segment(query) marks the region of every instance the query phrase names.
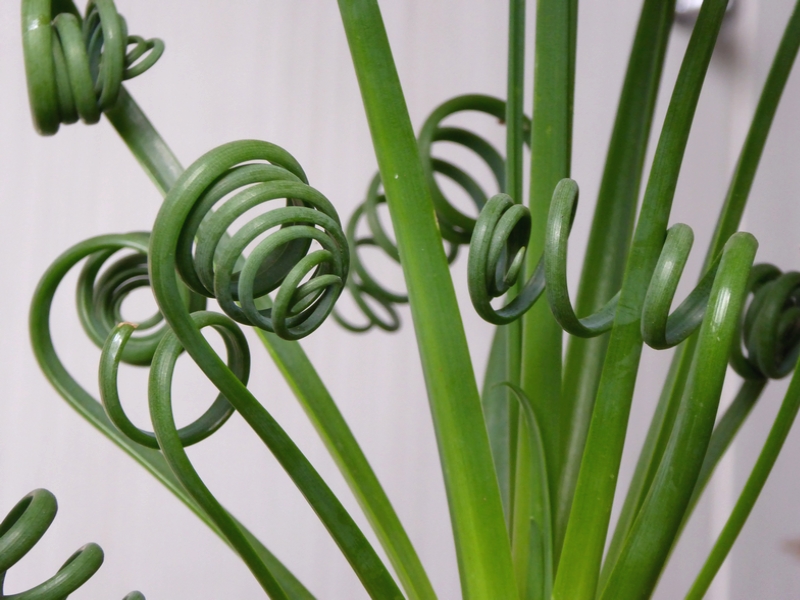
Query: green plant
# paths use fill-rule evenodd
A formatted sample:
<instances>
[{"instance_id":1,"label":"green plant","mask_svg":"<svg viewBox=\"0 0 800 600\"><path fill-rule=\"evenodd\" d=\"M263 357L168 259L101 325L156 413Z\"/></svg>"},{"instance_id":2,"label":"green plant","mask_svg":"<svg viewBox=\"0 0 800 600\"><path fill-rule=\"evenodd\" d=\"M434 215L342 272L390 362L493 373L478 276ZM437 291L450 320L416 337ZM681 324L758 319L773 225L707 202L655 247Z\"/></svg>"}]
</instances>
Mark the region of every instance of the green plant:
<instances>
[{"instance_id":1,"label":"green plant","mask_svg":"<svg viewBox=\"0 0 800 600\"><path fill-rule=\"evenodd\" d=\"M534 110L529 122L522 114L523 1L511 3L509 102L472 95L441 106L415 140L375 2L339 2L382 171L362 212L372 221L372 242L395 254L403 266L445 474L465 598L563 597L646 597L653 588L684 518L768 378L787 375L796 360L796 275L752 264L756 242L747 234L735 234L772 117L800 41L798 10L792 17L746 143L707 260L708 273L686 303L667 317L692 235L686 226L666 226L692 116L727 2L709 0L698 19L660 139L634 234L634 218L645 152L674 3L645 1L608 157L576 310L570 306L565 274L566 241L578 192L569 177L577 2L538 2ZM161 45L137 39L125 63L126 34L109 1L98 1L83 34L73 5L25 2L24 29L33 114L41 133L54 133L60 121L96 121L103 110L167 198L151 233L100 236L72 247L44 275L30 315L34 348L48 377L76 408L156 475L240 554L272 597L309 597L301 584L212 498L186 459L183 447L214 433L236 407L299 485L373 597L399 597L400 589L364 537L290 439L246 389L250 355L237 324L222 315L203 312L206 297L214 297L233 320L261 326L262 339L314 421L374 527L407 596L432 597L432 588L395 514L318 376L295 339L313 331L332 307L358 257L329 202L307 184L303 170L286 151L264 142L237 142L209 152L185 172L119 82L156 61ZM681 344L602 571L601 560L642 340L659 349ZM49 303L65 273L84 258L77 303L85 330L104 351L101 369L103 408L70 377L55 354L49 335ZM476 383L440 238L454 245L470 242L470 290L477 312L500 325L482 395ZM172 366L184 347L223 394L200 421L177 432L168 406ZM751 481L693 593L700 596L750 509L796 413L798 396L793 384ZM124 417L114 379L120 361L150 365L154 434L139 431ZM437 140L456 141L474 150L491 166L503 194L489 200L469 175L430 156ZM504 119L508 129L507 161L468 132L438 125L451 111L480 110ZM151 284L168 328L141 337L120 319L120 304L129 290ZM734 349L732 363L747 380L733 406L713 429L729 349L742 328L748 356ZM432 175L436 171L458 182L483 209L477 223L448 206ZM69 72L75 108L71 110L62 79L70 68L53 61L52 16L61 12L55 23L62 46L89 55L64 55L88 63ZM251 204L274 198L294 199L228 237L227 227ZM392 315L394 299L371 286L366 272L346 284L357 295L369 294ZM398 247L379 237L373 210L386 196ZM532 155L530 211L514 203L523 197L522 146L528 136ZM209 325L225 340L230 371L198 331ZM210 206L241 186L246 191L204 221ZM281 226L244 260L239 256L256 235ZM489 301L510 291L518 299L497 311ZM754 295L740 327L741 307L749 291ZM562 366L563 329L572 334ZM105 266L115 253L125 248L133 252ZM270 313L265 294L279 288ZM621 284L620 299L600 308ZM598 316L581 320L574 316L600 309ZM305 257L311 239L321 247Z\"/></svg>"}]
</instances>

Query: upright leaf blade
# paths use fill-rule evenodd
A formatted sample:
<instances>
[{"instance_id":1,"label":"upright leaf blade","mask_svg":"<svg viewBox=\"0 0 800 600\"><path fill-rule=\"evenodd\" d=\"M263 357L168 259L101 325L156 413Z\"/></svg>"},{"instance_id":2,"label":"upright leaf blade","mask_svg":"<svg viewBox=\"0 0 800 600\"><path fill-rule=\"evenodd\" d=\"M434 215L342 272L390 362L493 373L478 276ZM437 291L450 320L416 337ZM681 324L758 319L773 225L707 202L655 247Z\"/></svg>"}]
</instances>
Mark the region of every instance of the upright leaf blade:
<instances>
[{"instance_id":1,"label":"upright leaf blade","mask_svg":"<svg viewBox=\"0 0 800 600\"><path fill-rule=\"evenodd\" d=\"M748 277L758 244L751 234L736 233L728 243L719 267L706 313L698 337L698 351L695 356L670 439L648 495L633 525L615 566L601 595L601 600L612 600L645 597L652 593L681 523L704 459L712 431L724 380L730 349L747 289Z\"/></svg>"},{"instance_id":2,"label":"upright leaf blade","mask_svg":"<svg viewBox=\"0 0 800 600\"><path fill-rule=\"evenodd\" d=\"M785 30L766 80L725 199L705 260L704 271L719 254L728 238L738 229L773 120L800 47L800 2L797 2ZM673 358L666 384L644 443L603 568L604 579L612 568L625 537L644 499L664 451L674 420L680 398L696 348L696 338L692 337L677 350Z\"/></svg>"},{"instance_id":3,"label":"upright leaf blade","mask_svg":"<svg viewBox=\"0 0 800 600\"><path fill-rule=\"evenodd\" d=\"M509 396L509 390L500 384L508 380L508 359L509 355L508 326L500 326L496 328L492 343L481 395L483 411L502 500L506 521L510 526L510 497L512 489L512 470L515 464L511 450L517 446L512 439L511 419L512 407Z\"/></svg>"},{"instance_id":4,"label":"upright leaf blade","mask_svg":"<svg viewBox=\"0 0 800 600\"><path fill-rule=\"evenodd\" d=\"M775 463L800 409L800 369L795 368L795 373L759 457L731 514L698 576L686 597L687 600L701 600L710 586L717 572L722 565L751 511Z\"/></svg>"},{"instance_id":5,"label":"upright leaf blade","mask_svg":"<svg viewBox=\"0 0 800 600\"><path fill-rule=\"evenodd\" d=\"M644 161L674 10L674 3L661 0L647 0L643 5L620 99L590 233L576 301L576 313L580 316L599 310L621 285L634 223ZM605 334L594 338L570 337L566 353L560 414L562 467L555 510L555 553L559 555L565 531L609 337Z\"/></svg>"},{"instance_id":6,"label":"upright leaf blade","mask_svg":"<svg viewBox=\"0 0 800 600\"><path fill-rule=\"evenodd\" d=\"M532 227L527 256L527 273L532 274L543 251L546 226L553 191L558 181L570 175L577 5L577 0L540 0L537 4L531 150L530 203ZM530 399L539 418L544 452L547 456L548 488L553 505L560 467L559 419L562 367L562 331L545 302L537 302L523 318L521 387ZM532 515L536 483L529 480L531 451L536 452L537 448L528 437L526 429L520 426L519 438L513 543L515 567L519 581L525 581L529 562L531 517L540 522L543 515ZM552 547L552 523L541 527L545 545Z\"/></svg>"},{"instance_id":7,"label":"upright leaf blade","mask_svg":"<svg viewBox=\"0 0 800 600\"><path fill-rule=\"evenodd\" d=\"M560 600L587 600L594 598L613 500L642 345L640 326L644 298L663 243L683 155L702 86L727 4L727 0L705 0L679 74L659 141L626 269L618 307L588 435L554 589L554 597Z\"/></svg>"},{"instance_id":8,"label":"upright leaf blade","mask_svg":"<svg viewBox=\"0 0 800 600\"><path fill-rule=\"evenodd\" d=\"M393 223L406 282L441 459L453 527L464 598L514 598L517 592L511 565L509 544L505 529L502 506L480 403L480 399L456 299L408 113L379 9L376 0L339 0L339 5L359 84Z\"/></svg>"},{"instance_id":9,"label":"upright leaf blade","mask_svg":"<svg viewBox=\"0 0 800 600\"><path fill-rule=\"evenodd\" d=\"M312 364L298 342L280 339L276 334L258 330L258 335L288 382L319 434L354 494L394 567L407 594L413 599L435 599L436 595L420 561L386 494L339 410Z\"/></svg>"}]
</instances>

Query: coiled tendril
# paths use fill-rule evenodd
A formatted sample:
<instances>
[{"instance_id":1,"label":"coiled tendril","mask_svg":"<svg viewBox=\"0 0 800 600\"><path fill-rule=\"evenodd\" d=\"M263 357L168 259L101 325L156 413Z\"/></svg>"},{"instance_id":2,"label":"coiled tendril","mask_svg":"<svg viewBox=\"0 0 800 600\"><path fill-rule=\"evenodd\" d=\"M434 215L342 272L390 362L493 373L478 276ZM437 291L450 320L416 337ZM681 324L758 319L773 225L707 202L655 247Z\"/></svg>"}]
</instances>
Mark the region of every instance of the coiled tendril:
<instances>
[{"instance_id":1,"label":"coiled tendril","mask_svg":"<svg viewBox=\"0 0 800 600\"><path fill-rule=\"evenodd\" d=\"M24 0L23 5L23 47L32 117L37 130L44 135L52 135L58 130L60 123L70 124L80 119L89 124L98 122L102 112L114 106L120 94L122 81L138 76L151 67L163 53L164 45L160 39L146 40L138 36L128 35L126 22L118 12L112 0L90 0L83 21L71 0L55 3L60 10L53 19L53 0Z\"/></svg>"},{"instance_id":2,"label":"coiled tendril","mask_svg":"<svg viewBox=\"0 0 800 600\"><path fill-rule=\"evenodd\" d=\"M432 152L434 143L441 141L451 142L474 152L490 169L500 191L505 192L505 159L485 138L460 127L442 125L443 120L457 113L468 111L477 111L494 117L502 122L505 118L506 102L496 98L478 94L459 96L444 103L434 110L423 125L418 140L423 167L431 193L443 239L459 244L469 244L476 220L457 209L445 195L436 180L435 174L438 173L450 179L465 191L480 211L487 202L488 196L476 180L462 169L447 161L433 157ZM523 124L526 144L530 138L530 121L526 118Z\"/></svg>"},{"instance_id":3,"label":"coiled tendril","mask_svg":"<svg viewBox=\"0 0 800 600\"><path fill-rule=\"evenodd\" d=\"M221 146L203 156L190 168L210 184L206 186L188 185L174 203L161 210L168 212L180 232L176 252L177 269L184 283L197 294L215 298L224 312L236 321L272 332L286 339L299 339L315 330L329 314L344 285L350 267L347 242L337 214L329 200L309 185L301 166L284 150L267 142L241 141ZM235 221L249 212L253 214L269 200L286 199L284 207L254 216L231 236L228 231ZM308 253L312 242L317 242L322 248ZM278 289L273 304L266 294ZM245 258L244 251L252 245L252 252Z\"/></svg>"},{"instance_id":4,"label":"coiled tendril","mask_svg":"<svg viewBox=\"0 0 800 600\"><path fill-rule=\"evenodd\" d=\"M123 320L121 305L129 292L150 284L147 265L149 235L144 232L122 235L105 235L85 240L66 251L54 262L42 278L33 299L30 323L33 347L42 368L50 381L77 411L146 467L205 519L205 512L185 490L170 470L164 456L155 449L160 447L153 433L138 429L127 417L120 403L116 378L120 361L141 365L151 364L151 379L154 369L171 380L173 370L164 368L164 340L169 337L174 351L166 355L176 360L182 348L175 349L175 336L158 313L142 322L139 328L152 330L143 336L132 337L136 325ZM92 340L102 346L100 384L102 404L93 398L69 373L56 353L50 330L50 311L55 292L68 272L85 258L78 282L78 303L81 322ZM224 424L235 408L220 394L204 414L194 422L178 430L173 426L180 446L188 446L208 437ZM229 324L238 336L223 336L231 357L230 367L233 373L246 381L249 370L249 353L244 338L236 325L223 315L214 315ZM176 294L182 309L196 316L204 315L205 298L178 286ZM136 592L127 595L126 600L143 600L143 596ZM153 364L158 356L162 356L161 363ZM117 254L126 250L133 252L126 255ZM241 526L237 524L236 530L241 536ZM51 597L58 600L65 596Z\"/></svg>"},{"instance_id":5,"label":"coiled tendril","mask_svg":"<svg viewBox=\"0 0 800 600\"><path fill-rule=\"evenodd\" d=\"M102 348L114 327L122 321L129 321L121 314L124 301L133 290L149 286L146 249L149 235L145 233L131 233L124 237L135 244L135 253L117 257L113 263L107 264L112 257L116 256L120 249L117 245L111 244L108 249L89 254L79 276L77 286L77 304L80 321L88 336L98 348ZM129 364L140 365L150 365L153 354L167 327L162 324L163 319L159 311L150 317L136 324L137 331L143 333L129 340L121 360ZM184 299L191 311L203 309L206 303L202 297L187 292Z\"/></svg>"},{"instance_id":6,"label":"coiled tendril","mask_svg":"<svg viewBox=\"0 0 800 600\"><path fill-rule=\"evenodd\" d=\"M738 374L746 379L780 379L792 372L800 354L800 272L783 272L772 264L754 265L749 281L750 302L740 319L737 339L741 339L741 344L734 345L731 355L731 365Z\"/></svg>"},{"instance_id":7,"label":"coiled tendril","mask_svg":"<svg viewBox=\"0 0 800 600\"><path fill-rule=\"evenodd\" d=\"M367 318L367 323L363 325L352 324L336 310L333 315L337 322L348 330L355 332L364 332L376 326L386 331L396 331L400 325L400 319L394 305L408 303L408 295L394 292L379 283L366 267L360 256L359 249L364 246L376 247L382 250L387 257L399 264L400 260L399 253L396 245L385 231L378 214L378 206L386 201L385 195L380 193L381 180L379 175L375 175L368 188L366 200L356 208L347 225L346 234L350 249L350 256L352 267L346 286L360 310ZM370 297L386 311L388 319L382 318L367 302L366 297ZM361 219L365 219L370 231L370 236L358 237L357 230Z\"/></svg>"},{"instance_id":8,"label":"coiled tendril","mask_svg":"<svg viewBox=\"0 0 800 600\"><path fill-rule=\"evenodd\" d=\"M105 433L115 439L121 434L144 446L153 447L152 436L145 435L132 425L109 390L107 381L101 380L103 407L84 390L67 371L55 351L50 331L50 311L55 292L68 272L85 258L77 283L77 302L79 319L88 336L99 348L103 348L119 323L127 321L122 313L123 303L130 293L151 284L147 269L148 233L137 232L123 235L106 235L88 239L70 248L59 257L42 277L34 297L31 315L31 332L33 347L42 368L50 380L74 407ZM159 312L137 324L127 323L132 329L137 328L145 334L129 338L117 356L117 360L135 365L149 365L160 342L169 329ZM234 411L225 399L218 399L198 422L188 427L185 436L191 444L204 438L220 427ZM180 300L189 312L205 308L205 299L182 288ZM125 249L132 253L120 255Z\"/></svg>"},{"instance_id":9,"label":"coiled tendril","mask_svg":"<svg viewBox=\"0 0 800 600\"><path fill-rule=\"evenodd\" d=\"M460 244L470 243L476 220L458 209L445 194L436 179L436 173L449 179L464 191L479 211L485 206L488 196L476 179L455 164L432 155L435 142L450 142L469 150L488 166L500 191L505 191L505 160L499 151L486 139L461 127L441 125L444 120L458 113L471 111L483 113L504 121L506 102L490 96L474 94L456 97L437 107L424 123L418 139L421 159L433 201L439 227L447 248L448 261L452 263L457 256ZM351 216L347 229L347 238L351 248L351 259L353 266L347 287L367 321L366 325L355 325L337 313L333 315L341 325L354 332L364 332L376 326L387 331L396 331L400 324L395 305L408 303L407 295L391 291L384 286L368 271L358 251L365 246L378 247L394 262L400 263L398 250L379 219L378 207L387 200L380 190L380 176L376 174L368 188L366 198ZM386 311L388 318L381 317L366 301L371 298ZM358 237L357 230L359 223L364 218L370 232L367 236ZM524 122L525 141L530 142L530 121L526 118Z\"/></svg>"},{"instance_id":10,"label":"coiled tendril","mask_svg":"<svg viewBox=\"0 0 800 600\"><path fill-rule=\"evenodd\" d=\"M520 276L530 227L529 210L502 194L492 197L482 211L476 224L470 248L468 271L470 296L476 311L487 321L497 324L505 324L517 319L532 306L546 289L549 304L556 319L566 332L581 337L593 337L610 330L616 314L618 294L613 297L598 312L583 318L577 318L569 298L566 271L568 237L577 207L578 186L572 179L564 179L556 186L550 210L543 257L520 293L499 310L491 306L491 300L505 294ZM775 266L763 265L754 268L750 281L754 297L741 326L750 358L735 352L732 360L739 373L750 378L783 376L791 370L800 352L800 311L798 307L800 276L794 273L781 274ZM703 318L721 257L717 257L695 288L673 313L669 310L693 242L693 233L688 225L676 224L667 231L663 247L647 292L641 317L642 336L646 343L657 350L678 345L698 328Z\"/></svg>"},{"instance_id":11,"label":"coiled tendril","mask_svg":"<svg viewBox=\"0 0 800 600\"><path fill-rule=\"evenodd\" d=\"M77 550L63 565L56 574L41 584L18 594L6 595L3 591L3 585L7 571L26 555L41 539L55 518L57 511L57 504L54 495L45 489L37 489L22 498L0 524L0 599L39 600L58 600L65 599L94 575L103 563L103 551L97 544L89 543Z\"/></svg>"},{"instance_id":12,"label":"coiled tendril","mask_svg":"<svg viewBox=\"0 0 800 600\"><path fill-rule=\"evenodd\" d=\"M141 430L131 422L122 407L117 386L117 375L119 363L128 347L135 325L122 322L115 328L104 346L99 369L100 391L103 404L110 419L130 439L144 446L157 449L161 447L155 433ZM242 332L232 321L216 313L197 310L191 315L199 327L211 326L222 336L228 355L228 367L245 386L249 377L250 361L249 348ZM196 420L178 430L170 417L170 425L182 449L205 439L219 429L227 420L234 409L220 393L206 412ZM161 340L152 356L153 366L150 371L151 384L151 397L167 397L167 406L171 406L170 397L170 388L177 359L184 350L176 340L174 333L168 329L165 342ZM157 393L152 391L153 386L157 387Z\"/></svg>"},{"instance_id":13,"label":"coiled tendril","mask_svg":"<svg viewBox=\"0 0 800 600\"><path fill-rule=\"evenodd\" d=\"M303 493L349 561L372 597L401 597L398 587L361 531L293 441L246 386L250 361L245 338L234 321L250 324L291 340L301 338L321 325L344 286L349 268L348 246L336 212L328 200L308 185L300 164L284 150L267 142L247 140L226 144L207 153L186 170L171 189L155 221L149 251L149 271L156 300L171 330L161 341L154 356L148 392L155 435L139 431L132 434L159 447L179 483L231 544L272 598L287 598L275 575L236 522L215 499L192 466L183 448L197 432L177 429L172 413L170 392L175 361L184 348L219 391L218 401L231 403L263 441ZM113 331L102 357L104 389L116 394L115 367L132 327L122 323ZM175 271L193 292L216 299L226 315L203 311L191 313L180 300ZM222 335L229 355L227 366L199 331L210 325ZM251 216L269 200L285 200L285 206ZM234 222L246 216L246 223L234 232L228 232ZM308 253L314 241L322 248ZM274 302L266 295L276 290Z\"/></svg>"},{"instance_id":14,"label":"coiled tendril","mask_svg":"<svg viewBox=\"0 0 800 600\"><path fill-rule=\"evenodd\" d=\"M238 327L228 316L203 312L207 296L216 297L227 312L292 339L313 331L330 311L343 286L349 266L347 242L332 204L307 184L301 168L289 154L269 143L246 141L226 145L198 160L175 186L159 217L168 220L178 217L180 224L170 224L175 244L169 258L169 307L191 318L198 328L209 325L221 332L230 356L226 374L243 386L249 372L249 349ZM159 312L137 326L146 333L133 338L134 324L124 322L123 300L133 291L151 285L154 266L148 259L150 234L142 233L98 236L80 243L63 253L43 275L33 299L30 323L32 342L40 366L58 391L86 418L155 474L241 553L263 586L274 597L284 597L274 577L275 560L264 550L254 549L250 535L200 486L188 488L193 470L180 464L183 450L167 451L154 433L139 429L127 418L118 395L116 378L119 361L151 366L151 377L162 376L171 382L174 361L184 348ZM81 323L93 341L103 347L100 404L69 373L56 353L50 330L50 312L55 293L66 274L85 258L78 282L78 304ZM278 456L299 471L298 486L311 486L324 505L332 508L322 518L351 557L367 542L341 506L309 464L269 415L263 414L252 425ZM229 392L221 392L205 413L194 422L178 430L170 416L165 427L181 449L208 437L223 425L236 407ZM373 551L355 569L380 588L394 585ZM239 217L273 199L285 199L285 206L256 216L230 236L226 231ZM261 410L258 402L244 387L238 392L249 401L245 413ZM197 293L176 281L176 270L202 292ZM267 294L276 289L277 294L271 310ZM308 253L313 242L323 248ZM169 393L155 395L169 403ZM243 253L250 245L254 247L246 259ZM195 234L204 242L194 244Z\"/></svg>"},{"instance_id":15,"label":"coiled tendril","mask_svg":"<svg viewBox=\"0 0 800 600\"><path fill-rule=\"evenodd\" d=\"M468 272L468 286L473 305L480 316L491 323L504 324L514 321L530 308L540 296L544 288L544 273L541 263L520 293L506 307L496 310L491 306L491 300L503 295L516 283L523 268L526 245L530 236L531 224L530 212L525 206L515 203L507 194L499 194L492 197L481 212L474 229L469 253Z\"/></svg>"}]
</instances>

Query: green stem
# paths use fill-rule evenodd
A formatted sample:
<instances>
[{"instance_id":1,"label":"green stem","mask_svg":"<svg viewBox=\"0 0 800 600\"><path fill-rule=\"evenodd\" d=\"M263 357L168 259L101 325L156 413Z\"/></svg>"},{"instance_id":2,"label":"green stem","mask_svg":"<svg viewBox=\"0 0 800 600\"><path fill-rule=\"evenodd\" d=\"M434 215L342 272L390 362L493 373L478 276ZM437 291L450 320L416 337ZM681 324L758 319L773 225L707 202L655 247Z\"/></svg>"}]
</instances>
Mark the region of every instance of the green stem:
<instances>
[{"instance_id":1,"label":"green stem","mask_svg":"<svg viewBox=\"0 0 800 600\"><path fill-rule=\"evenodd\" d=\"M570 174L577 1L540 0L537 5L531 151L530 203L532 227L527 253L527 272L530 277L543 251L546 227L552 193L558 181ZM547 467L547 482L531 481L531 450L527 430L520 424L513 542L515 566L519 582L525 582L531 559L531 522L535 522L539 531L552 531L552 524L543 525L544 514L534 513L537 490L548 489L551 496L550 503L554 507L560 466L559 445L559 423L562 359L562 330L553 317L547 304L539 301L523 318L522 359L522 388L530 399L539 418ZM552 548L552 535L542 541L547 548ZM539 561L552 552L542 549ZM529 592L523 592L522 597L527 599Z\"/></svg>"},{"instance_id":2,"label":"green stem","mask_svg":"<svg viewBox=\"0 0 800 600\"><path fill-rule=\"evenodd\" d=\"M699 475L712 433L727 366L729 353L747 291L749 274L758 244L751 234L737 233L726 243L703 322L697 338L697 349L668 444L648 494L633 524L600 598L608 600L648 597L652 592L668 556Z\"/></svg>"},{"instance_id":3,"label":"green stem","mask_svg":"<svg viewBox=\"0 0 800 600\"><path fill-rule=\"evenodd\" d=\"M510 0L509 5L508 83L507 88L506 121L506 192L518 203L522 203L523 187L523 174L524 120L523 116L524 100L525 35L525 18L526 0Z\"/></svg>"},{"instance_id":4,"label":"green stem","mask_svg":"<svg viewBox=\"0 0 800 600\"><path fill-rule=\"evenodd\" d=\"M516 203L523 203L523 152L525 135L524 130L524 92L526 0L509 0L509 26L508 71L506 114L506 191ZM509 480L507 484L508 498L507 502L509 534L512 534L514 508L519 418L519 404L511 400L509 391L504 388L497 393L504 393L508 408L508 417L506 422L508 447L508 460L507 471ZM515 320L506 326L506 381L516 385L521 384L522 320ZM521 289L521 282L517 282L509 292L509 297L517 296Z\"/></svg>"},{"instance_id":5,"label":"green stem","mask_svg":"<svg viewBox=\"0 0 800 600\"><path fill-rule=\"evenodd\" d=\"M593 313L602 307L621 285L634 223L644 161L674 10L674 3L661 0L647 0L643 6L618 107L584 261L576 304L576 312L580 315ZM563 383L561 413L562 470L556 505L555 552L558 557L565 532L609 337L603 335L593 338L569 337Z\"/></svg>"},{"instance_id":6,"label":"green stem","mask_svg":"<svg viewBox=\"0 0 800 600\"><path fill-rule=\"evenodd\" d=\"M430 192L427 186L410 120L379 9L376 0L340 0L339 5L361 92L400 253L440 454L449 504L464 598L515 598L516 591L500 496L474 374L451 278L436 223Z\"/></svg>"},{"instance_id":7,"label":"green stem","mask_svg":"<svg viewBox=\"0 0 800 600\"><path fill-rule=\"evenodd\" d=\"M175 156L161 137L138 105L123 86L115 105L105 113L110 122L115 128L144 170L159 190L164 197L184 170Z\"/></svg>"},{"instance_id":8,"label":"green stem","mask_svg":"<svg viewBox=\"0 0 800 600\"><path fill-rule=\"evenodd\" d=\"M686 597L687 600L701 600L725 559L749 515L776 461L800 408L800 370L796 369L790 385L761 453L729 518L702 569Z\"/></svg>"},{"instance_id":9,"label":"green stem","mask_svg":"<svg viewBox=\"0 0 800 600\"><path fill-rule=\"evenodd\" d=\"M594 598L613 500L642 345L640 326L645 296L661 250L683 155L703 82L728 0L706 0L699 16L677 80L657 149L627 265L620 298L584 452L555 586L554 597L560 600L587 600Z\"/></svg>"},{"instance_id":10,"label":"green stem","mask_svg":"<svg viewBox=\"0 0 800 600\"><path fill-rule=\"evenodd\" d=\"M727 239L738 229L772 123L800 46L800 3L798 1L787 25L766 80L725 199L705 261L703 272L720 253ZM675 353L662 396L645 440L609 550L603 570L604 575L610 572L622 543L643 501L662 456L671 431L680 398L696 347L696 338L692 337Z\"/></svg>"},{"instance_id":11,"label":"green stem","mask_svg":"<svg viewBox=\"0 0 800 600\"><path fill-rule=\"evenodd\" d=\"M436 595L421 563L387 496L348 426L321 379L298 342L283 340L273 333L257 330L259 336L307 414L354 494L394 567L402 585L411 599L435 599Z\"/></svg>"}]
</instances>

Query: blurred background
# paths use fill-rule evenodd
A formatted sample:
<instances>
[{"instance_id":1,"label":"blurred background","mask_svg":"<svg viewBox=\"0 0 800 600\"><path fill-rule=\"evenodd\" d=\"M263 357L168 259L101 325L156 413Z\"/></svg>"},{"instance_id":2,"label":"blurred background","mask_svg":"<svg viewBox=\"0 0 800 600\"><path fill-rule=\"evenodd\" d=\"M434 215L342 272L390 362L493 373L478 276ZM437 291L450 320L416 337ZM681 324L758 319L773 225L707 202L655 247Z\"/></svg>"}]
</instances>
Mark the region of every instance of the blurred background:
<instances>
[{"instance_id":1,"label":"blurred background","mask_svg":"<svg viewBox=\"0 0 800 600\"><path fill-rule=\"evenodd\" d=\"M42 542L6 577L6 593L24 590L50 576L77 547L94 540L106 550L106 564L75 598L119 598L137 588L150 599L264 597L246 568L216 536L147 473L80 418L51 388L37 368L27 338L27 310L37 280L57 255L75 243L98 234L150 229L162 199L109 124L64 126L52 139L37 136L30 120L23 69L18 1L0 3L0 237L2 264L0 371L0 515L35 487L47 487L58 497L61 512ZM221 143L244 138L266 139L287 149L302 163L312 185L329 197L345 221L362 200L376 165L336 3L307 0L192 0L116 0L131 33L164 39L167 50L155 68L126 85L184 165ZM330 321L302 342L381 479L443 600L460 597L447 508L409 312L403 308L401 332L352 335ZM680 296L694 280L762 84L793 2L738 0L725 26L702 94L671 218L695 227L696 247ZM209 486L319 598L350 600L367 596L310 509L266 449L236 414L218 433L189 452ZM454 95L472 92L505 96L507 8L496 0L392 0L381 5L415 130L435 107ZM583 189L571 243L570 280L574 290L620 88L641 1L607 0L580 3L573 176ZM718 600L794 598L800 588L800 485L795 466L800 454L800 437L795 430L709 597ZM743 227L760 239L759 261L770 261L787 270L800 268L800 174L797 169L800 122L800 75L792 76L771 134ZM786 381L771 384L719 469L660 583L656 598L678 598L688 589L748 474L780 402ZM287 385L254 335L252 389L312 461L364 529L366 521ZM63 285L52 314L56 346L67 366L89 390L95 391L98 352L82 332L74 311L74 276ZM646 349L629 427L620 486L627 484L671 355ZM214 394L189 359L180 359L175 391L179 423L201 414ZM492 329L475 315L466 296L465 252L452 269L478 377L482 377ZM657 133L692 25L684 21L674 28L654 129ZM126 369L122 374L124 403L139 426L147 426L144 370ZM373 264L399 290L399 270L373 256ZM472 123L502 146L502 127L479 119ZM145 315L154 304L142 292L133 304L131 318ZM343 301L342 312L357 318L353 305ZM737 385L731 380L722 403L729 401Z\"/></svg>"}]
</instances>

